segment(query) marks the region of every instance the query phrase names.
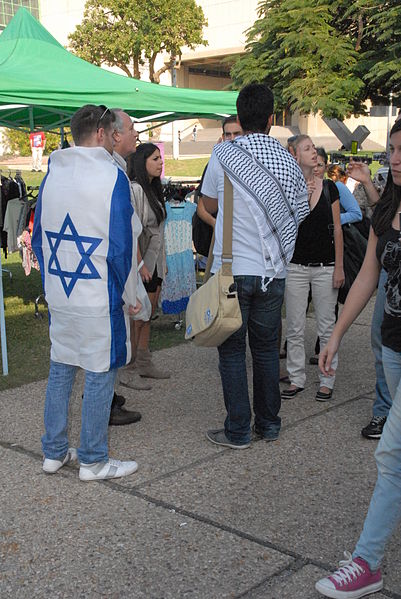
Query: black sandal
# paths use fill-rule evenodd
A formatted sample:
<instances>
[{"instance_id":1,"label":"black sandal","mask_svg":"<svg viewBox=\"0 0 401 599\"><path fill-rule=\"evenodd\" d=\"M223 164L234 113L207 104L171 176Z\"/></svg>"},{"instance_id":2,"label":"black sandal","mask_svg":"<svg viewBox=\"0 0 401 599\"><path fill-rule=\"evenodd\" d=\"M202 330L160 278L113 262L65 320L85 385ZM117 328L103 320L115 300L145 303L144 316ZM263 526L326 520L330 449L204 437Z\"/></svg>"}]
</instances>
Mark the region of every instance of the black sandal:
<instances>
[{"instance_id":1,"label":"black sandal","mask_svg":"<svg viewBox=\"0 0 401 599\"><path fill-rule=\"evenodd\" d=\"M315 397L316 401L327 401L331 399L332 398L333 390L331 389L330 391L326 393L319 390L316 395Z\"/></svg>"},{"instance_id":2,"label":"black sandal","mask_svg":"<svg viewBox=\"0 0 401 599\"><path fill-rule=\"evenodd\" d=\"M304 390L304 388L300 388L296 387L295 389L286 389L281 392L281 398L284 399L290 399L296 396L296 395Z\"/></svg>"}]
</instances>

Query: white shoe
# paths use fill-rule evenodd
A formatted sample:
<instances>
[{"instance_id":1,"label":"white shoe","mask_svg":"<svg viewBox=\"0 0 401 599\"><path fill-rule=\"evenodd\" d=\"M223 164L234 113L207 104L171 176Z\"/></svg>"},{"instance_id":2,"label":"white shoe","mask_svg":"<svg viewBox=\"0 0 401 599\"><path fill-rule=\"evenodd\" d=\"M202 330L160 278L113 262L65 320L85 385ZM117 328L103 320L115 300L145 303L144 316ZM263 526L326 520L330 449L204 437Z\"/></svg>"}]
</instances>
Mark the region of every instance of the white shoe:
<instances>
[{"instance_id":1,"label":"white shoe","mask_svg":"<svg viewBox=\"0 0 401 599\"><path fill-rule=\"evenodd\" d=\"M51 474L55 473L62 467L70 462L77 461L77 452L75 448L69 448L66 455L63 460L59 460L44 458L43 465L42 467L44 472Z\"/></svg>"},{"instance_id":2,"label":"white shoe","mask_svg":"<svg viewBox=\"0 0 401 599\"><path fill-rule=\"evenodd\" d=\"M110 459L106 462L101 462L90 464L81 463L79 473L80 480L85 481L101 480L124 477L134 473L138 468L138 464L134 461L122 461Z\"/></svg>"}]
</instances>

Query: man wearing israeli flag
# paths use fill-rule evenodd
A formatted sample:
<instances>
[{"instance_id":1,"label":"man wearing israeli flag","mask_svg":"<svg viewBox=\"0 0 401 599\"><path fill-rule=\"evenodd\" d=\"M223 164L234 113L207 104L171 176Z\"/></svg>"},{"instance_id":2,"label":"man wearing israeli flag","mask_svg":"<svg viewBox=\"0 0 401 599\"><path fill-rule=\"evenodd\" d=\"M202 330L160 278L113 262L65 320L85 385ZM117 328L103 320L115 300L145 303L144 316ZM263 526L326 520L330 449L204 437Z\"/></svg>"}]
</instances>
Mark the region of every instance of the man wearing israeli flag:
<instances>
[{"instance_id":1,"label":"man wearing israeli flag","mask_svg":"<svg viewBox=\"0 0 401 599\"><path fill-rule=\"evenodd\" d=\"M49 308L49 328L51 344L50 368L44 413L45 433L42 438L44 456L43 471L53 473L78 456L80 464L79 478L85 481L127 476L137 470L137 462L113 460L108 458L108 423L117 369L128 363L131 357L129 315L137 312L141 307L136 298L137 265L136 256L136 240L133 236L133 209L130 199L129 181L112 159L115 115L105 106L86 105L77 111L71 119L71 131L76 146L56 151L51 155L47 174L42 184L36 209L32 245L40 265L44 291ZM67 433L69 400L78 367L85 369L85 386L83 395L81 436L78 451L69 447Z\"/></svg>"}]
</instances>

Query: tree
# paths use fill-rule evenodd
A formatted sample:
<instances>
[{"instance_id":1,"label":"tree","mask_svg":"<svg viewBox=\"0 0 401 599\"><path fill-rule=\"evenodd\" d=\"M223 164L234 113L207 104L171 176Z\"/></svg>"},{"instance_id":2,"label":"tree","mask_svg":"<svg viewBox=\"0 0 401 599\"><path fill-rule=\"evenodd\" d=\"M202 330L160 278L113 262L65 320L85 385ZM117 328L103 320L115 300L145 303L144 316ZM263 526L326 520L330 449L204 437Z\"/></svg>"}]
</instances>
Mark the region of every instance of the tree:
<instances>
[{"instance_id":1,"label":"tree","mask_svg":"<svg viewBox=\"0 0 401 599\"><path fill-rule=\"evenodd\" d=\"M381 2L373 0L289 0L266 0L259 5L257 20L247 33L246 54L237 61L230 72L237 87L253 81L265 81L271 86L275 94L277 107L298 110L303 114L322 112L325 117L342 119L352 113L361 114L366 110L364 103L368 97L374 100L388 98L389 91L400 93L401 77L397 68L401 55L401 8L396 0Z\"/></svg>"},{"instance_id":2,"label":"tree","mask_svg":"<svg viewBox=\"0 0 401 599\"><path fill-rule=\"evenodd\" d=\"M152 82L159 83L161 74L172 67L177 57L181 55L181 47L186 46L193 49L198 45L208 45L202 35L203 28L207 23L201 7L197 6L195 0L148 0L144 2L140 0L86 0L83 21L69 37L70 44L73 51L82 58L99 66L105 64L119 67L129 77L140 78L140 66L147 62L149 66L149 77ZM155 62L157 55L163 51L170 55L170 62L155 72Z\"/></svg>"},{"instance_id":3,"label":"tree","mask_svg":"<svg viewBox=\"0 0 401 599\"><path fill-rule=\"evenodd\" d=\"M385 2L368 2L374 5L370 10L369 18L366 18L366 34L365 39L375 43L366 43L362 64L365 68L364 80L367 86L367 97L371 97L378 102L383 99L387 100L391 91L395 95L397 104L401 105L401 77L400 72L401 50L401 5L398 0L393 0Z\"/></svg>"},{"instance_id":4,"label":"tree","mask_svg":"<svg viewBox=\"0 0 401 599\"><path fill-rule=\"evenodd\" d=\"M3 130L4 143L9 153L13 155L17 154L21 156L31 156L31 151L29 139L29 133L13 129L7 128ZM53 133L45 132L46 138L46 144L45 153L49 154L54 150L58 148L60 141L60 135Z\"/></svg>"}]
</instances>

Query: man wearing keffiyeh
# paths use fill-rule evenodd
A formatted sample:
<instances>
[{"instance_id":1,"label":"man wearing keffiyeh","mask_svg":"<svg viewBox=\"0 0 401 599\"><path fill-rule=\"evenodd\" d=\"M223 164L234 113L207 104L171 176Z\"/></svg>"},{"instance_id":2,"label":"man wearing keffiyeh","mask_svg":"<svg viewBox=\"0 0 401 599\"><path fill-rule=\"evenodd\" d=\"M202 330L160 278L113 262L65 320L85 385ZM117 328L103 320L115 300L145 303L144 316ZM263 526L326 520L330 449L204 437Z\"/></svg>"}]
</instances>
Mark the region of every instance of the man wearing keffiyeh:
<instances>
[{"instance_id":1,"label":"man wearing keffiyeh","mask_svg":"<svg viewBox=\"0 0 401 599\"><path fill-rule=\"evenodd\" d=\"M237 115L245 135L215 146L202 187L204 205L209 212L219 211L216 222L212 272L216 272L221 266L224 204L224 172L233 184L233 217L232 268L242 313L243 326L219 347L219 366L227 415L223 429L209 430L206 435L210 442L235 449L244 449L250 446L251 432L251 411L249 399L246 365L246 333L248 332L253 364L253 389L254 431L258 437L271 441L278 439L281 424L280 409L278 337L285 283L286 267L292 257L299 225L309 212L306 182L295 160L277 140L269 136L273 115L273 94L265 84L251 84L242 89L237 99Z\"/></svg>"}]
</instances>

